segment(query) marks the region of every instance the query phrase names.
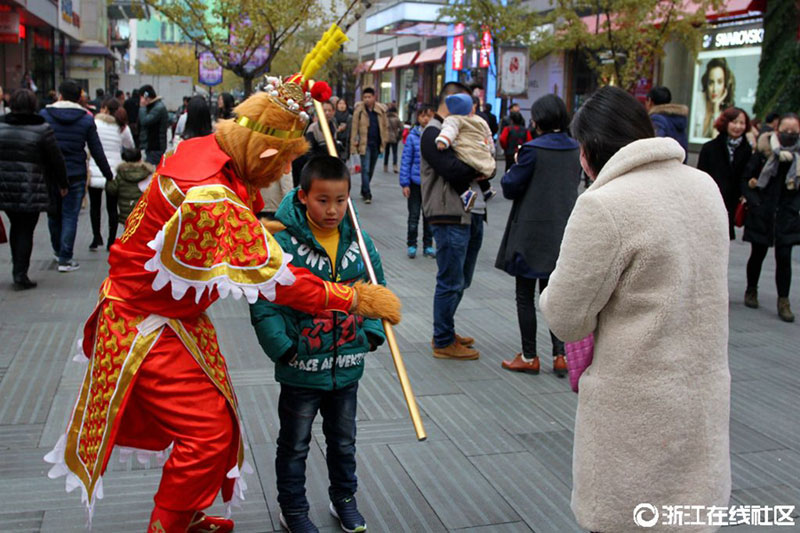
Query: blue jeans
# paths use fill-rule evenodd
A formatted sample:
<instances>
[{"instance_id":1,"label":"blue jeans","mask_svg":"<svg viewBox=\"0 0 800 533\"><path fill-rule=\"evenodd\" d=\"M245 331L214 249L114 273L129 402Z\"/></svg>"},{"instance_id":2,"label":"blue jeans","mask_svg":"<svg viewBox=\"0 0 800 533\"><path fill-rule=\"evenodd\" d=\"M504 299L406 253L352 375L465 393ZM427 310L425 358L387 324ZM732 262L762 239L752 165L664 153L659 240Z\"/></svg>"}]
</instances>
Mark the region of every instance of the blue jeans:
<instances>
[{"instance_id":1,"label":"blue jeans","mask_svg":"<svg viewBox=\"0 0 800 533\"><path fill-rule=\"evenodd\" d=\"M354 495L357 489L355 450L357 397L358 382L341 389L326 391L282 384L279 399L279 412L280 426L275 464L279 506L284 513L306 513L309 509L305 488L306 459L309 451L312 423L318 410L322 416L327 449L326 456L330 484L329 495L332 502Z\"/></svg>"},{"instance_id":2,"label":"blue jeans","mask_svg":"<svg viewBox=\"0 0 800 533\"><path fill-rule=\"evenodd\" d=\"M421 214L422 199L421 192L421 186L412 182L409 185L410 193L407 202L408 211L407 234L407 246L412 247L417 247L419 219ZM431 226L422 213L423 225L423 247L432 247L433 241Z\"/></svg>"},{"instance_id":3,"label":"blue jeans","mask_svg":"<svg viewBox=\"0 0 800 533\"><path fill-rule=\"evenodd\" d=\"M374 173L379 153L379 146L368 145L365 154L361 156L361 196L365 198L371 198L370 183Z\"/></svg>"},{"instance_id":4,"label":"blue jeans","mask_svg":"<svg viewBox=\"0 0 800 533\"><path fill-rule=\"evenodd\" d=\"M434 324L434 346L440 349L455 343L455 333L454 316L465 291L471 284L478 255L483 240L483 216L474 214L470 225L446 224L432 224L433 233L437 247L436 259L438 268L433 310Z\"/></svg>"},{"instance_id":5,"label":"blue jeans","mask_svg":"<svg viewBox=\"0 0 800 533\"><path fill-rule=\"evenodd\" d=\"M86 188L86 178L70 183L67 195L59 199L60 207L57 215L48 215L48 224L53 251L59 258L59 264L65 264L73 258L73 251L77 228L79 215Z\"/></svg>"}]
</instances>

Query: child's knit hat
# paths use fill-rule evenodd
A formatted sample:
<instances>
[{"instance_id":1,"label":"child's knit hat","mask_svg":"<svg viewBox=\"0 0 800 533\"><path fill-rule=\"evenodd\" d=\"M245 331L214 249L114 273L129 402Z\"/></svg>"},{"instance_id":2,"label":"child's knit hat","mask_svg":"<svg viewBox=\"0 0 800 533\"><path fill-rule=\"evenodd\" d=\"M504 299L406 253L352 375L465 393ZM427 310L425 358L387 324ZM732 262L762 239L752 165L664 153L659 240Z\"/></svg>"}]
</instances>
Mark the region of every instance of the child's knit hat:
<instances>
[{"instance_id":1,"label":"child's knit hat","mask_svg":"<svg viewBox=\"0 0 800 533\"><path fill-rule=\"evenodd\" d=\"M450 114L457 115L468 115L472 112L473 106L473 102L472 97L466 94L460 93L447 96L445 99L446 106Z\"/></svg>"}]
</instances>

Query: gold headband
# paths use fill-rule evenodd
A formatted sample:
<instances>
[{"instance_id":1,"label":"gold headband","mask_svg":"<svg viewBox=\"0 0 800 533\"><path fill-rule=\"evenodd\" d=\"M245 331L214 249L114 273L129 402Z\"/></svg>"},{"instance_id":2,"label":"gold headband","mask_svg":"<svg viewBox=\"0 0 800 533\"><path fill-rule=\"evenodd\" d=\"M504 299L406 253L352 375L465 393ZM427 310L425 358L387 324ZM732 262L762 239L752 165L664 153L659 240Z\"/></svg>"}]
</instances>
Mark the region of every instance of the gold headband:
<instances>
[{"instance_id":1,"label":"gold headband","mask_svg":"<svg viewBox=\"0 0 800 533\"><path fill-rule=\"evenodd\" d=\"M302 129L285 130L268 127L260 123L245 116L236 118L235 123L258 133L282 139L293 139L301 137L304 134Z\"/></svg>"}]
</instances>

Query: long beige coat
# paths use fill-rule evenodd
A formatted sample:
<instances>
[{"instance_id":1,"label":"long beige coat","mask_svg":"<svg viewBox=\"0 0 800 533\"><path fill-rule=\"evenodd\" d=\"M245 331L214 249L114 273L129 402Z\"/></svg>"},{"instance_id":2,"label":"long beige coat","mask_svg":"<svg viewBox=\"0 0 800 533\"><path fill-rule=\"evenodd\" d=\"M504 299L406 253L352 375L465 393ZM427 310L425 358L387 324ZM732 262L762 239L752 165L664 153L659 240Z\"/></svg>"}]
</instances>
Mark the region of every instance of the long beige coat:
<instances>
[{"instance_id":1,"label":"long beige coat","mask_svg":"<svg viewBox=\"0 0 800 533\"><path fill-rule=\"evenodd\" d=\"M706 174L683 164L684 150L671 138L652 138L633 142L612 157L589 190L579 197L567 225L555 271L541 297L540 307L552 331L564 341L576 341L594 331L596 338L594 361L581 377L574 437L572 508L580 525L588 530L611 533L642 531L632 520L635 506L648 502L660 510L662 505L727 506L731 488L729 443L730 377L728 366L728 292L727 275L729 248L727 213L714 181ZM676 527L662 526L663 515L650 531L674 531ZM713 531L718 528L679 527L680 531Z\"/></svg>"},{"instance_id":2,"label":"long beige coat","mask_svg":"<svg viewBox=\"0 0 800 533\"><path fill-rule=\"evenodd\" d=\"M351 154L365 155L368 141L369 117L363 101L355 104L352 120L351 133L351 141L350 150ZM379 151L383 153L385 145L388 141L389 137L388 128L388 122L386 114L386 108L380 103L376 102L373 109L377 114L381 142L379 146Z\"/></svg>"}]
</instances>

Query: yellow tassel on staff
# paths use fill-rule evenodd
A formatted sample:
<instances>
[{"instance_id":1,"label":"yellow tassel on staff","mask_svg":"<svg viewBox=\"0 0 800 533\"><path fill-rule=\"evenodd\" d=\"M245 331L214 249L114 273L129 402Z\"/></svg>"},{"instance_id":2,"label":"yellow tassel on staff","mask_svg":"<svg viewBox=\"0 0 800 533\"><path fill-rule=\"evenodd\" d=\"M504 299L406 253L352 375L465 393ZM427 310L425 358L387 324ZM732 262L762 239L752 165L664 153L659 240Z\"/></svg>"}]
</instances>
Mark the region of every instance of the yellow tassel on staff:
<instances>
[{"instance_id":1,"label":"yellow tassel on staff","mask_svg":"<svg viewBox=\"0 0 800 533\"><path fill-rule=\"evenodd\" d=\"M391 325L387 320L382 321L386 337L408 409L418 440L423 442L427 438L417 404L397 342ZM377 280L353 205L348 197L348 214L357 236L359 248L369 276L371 283L377 284ZM315 109L324 138L330 155L338 158L333 138L320 101L314 100ZM309 85L313 87L313 81L310 81Z\"/></svg>"}]
</instances>

